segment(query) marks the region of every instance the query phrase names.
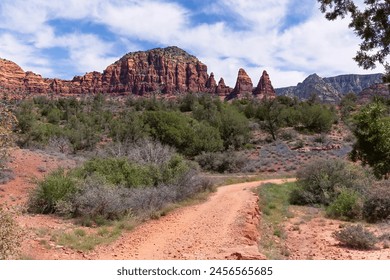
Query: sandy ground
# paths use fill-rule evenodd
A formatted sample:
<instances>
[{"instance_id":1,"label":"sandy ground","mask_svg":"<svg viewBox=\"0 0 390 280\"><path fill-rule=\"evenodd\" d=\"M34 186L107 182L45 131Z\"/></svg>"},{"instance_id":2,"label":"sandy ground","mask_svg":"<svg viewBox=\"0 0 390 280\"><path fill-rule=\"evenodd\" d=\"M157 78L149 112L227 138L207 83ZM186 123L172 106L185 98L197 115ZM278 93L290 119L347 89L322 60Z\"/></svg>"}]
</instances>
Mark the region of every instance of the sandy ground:
<instances>
[{"instance_id":1,"label":"sandy ground","mask_svg":"<svg viewBox=\"0 0 390 280\"><path fill-rule=\"evenodd\" d=\"M93 259L225 259L264 259L263 255L259 253L257 243L259 236L258 230L259 212L257 203L258 198L250 189L262 183L269 182L281 183L281 180L268 180L224 186L219 188L207 201L201 204L182 208L158 220L154 220L142 225L135 230L122 236L119 240L108 246L98 248L97 252L91 255Z\"/></svg>"},{"instance_id":2,"label":"sandy ground","mask_svg":"<svg viewBox=\"0 0 390 280\"><path fill-rule=\"evenodd\" d=\"M267 182L280 183L284 180L267 180L219 187L205 202L177 209L159 219L146 222L130 232L125 232L113 243L96 247L93 251L83 252L60 246L50 239L50 233L81 227L69 220L47 215L32 215L25 212L25 205L29 193L35 186L34 181L60 166L65 167L74 166L75 162L62 156L54 156L39 152L15 149L12 153L12 161L10 165L15 174L15 179L0 186L0 205L14 213L17 221L24 231L24 237L21 247L21 254L19 258L26 259L179 259L265 259L264 255L258 251L258 243L260 236L258 223L262 220L258 205L258 198L250 189ZM390 259L390 249L383 243L378 244L378 249L369 251L351 250L340 246L332 236L333 231L338 230L343 222L327 219L318 209L303 207L291 207L292 217L283 223L287 238L281 241L287 247L289 259ZM390 224L371 225L370 229L379 235L390 232Z\"/></svg>"},{"instance_id":3,"label":"sandy ground","mask_svg":"<svg viewBox=\"0 0 390 280\"><path fill-rule=\"evenodd\" d=\"M387 248L386 242L380 242L376 245L377 249L373 250L357 250L341 247L338 241L332 237L332 233L341 229L342 226L349 223L336 220L328 219L324 217L324 211L314 208L293 206L290 209L294 217L285 222L284 226L287 233L287 237L285 241L286 246L290 254L288 259L307 260L314 259L323 260L376 260L390 260L390 248ZM390 224L364 224L365 227L377 236L390 233Z\"/></svg>"}]
</instances>

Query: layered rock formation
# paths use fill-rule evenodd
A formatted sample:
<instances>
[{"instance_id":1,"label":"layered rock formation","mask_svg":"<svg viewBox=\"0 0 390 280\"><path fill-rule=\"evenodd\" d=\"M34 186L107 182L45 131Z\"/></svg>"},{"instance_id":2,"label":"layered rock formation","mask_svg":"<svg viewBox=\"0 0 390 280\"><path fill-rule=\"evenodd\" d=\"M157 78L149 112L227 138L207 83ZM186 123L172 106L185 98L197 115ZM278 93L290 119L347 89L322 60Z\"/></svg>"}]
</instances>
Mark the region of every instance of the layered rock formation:
<instances>
[{"instance_id":1,"label":"layered rock formation","mask_svg":"<svg viewBox=\"0 0 390 280\"><path fill-rule=\"evenodd\" d=\"M232 88L231 88L227 86L226 85L223 78L221 78L218 83L218 85L216 89L216 94L220 96L225 96L229 95L230 92L232 92Z\"/></svg>"},{"instance_id":2,"label":"layered rock formation","mask_svg":"<svg viewBox=\"0 0 390 280\"><path fill-rule=\"evenodd\" d=\"M16 93L19 92L25 88L25 81L26 73L16 64L8 60L4 59L0 59L0 90L4 92Z\"/></svg>"},{"instance_id":3,"label":"layered rock formation","mask_svg":"<svg viewBox=\"0 0 390 280\"><path fill-rule=\"evenodd\" d=\"M163 49L159 48L144 52L129 53L116 62L107 67L103 73L97 72L92 72L82 76L76 76L70 81L55 79L43 79L42 77L31 72L25 72L16 64L7 60L0 61L0 86L3 92L8 91L31 94L41 93L46 94L50 93L59 94L82 94L102 92L102 93L123 94L137 94L142 95L150 92L173 94L187 92L210 92L215 93L217 89L217 85L213 77L209 77L207 73L207 66L201 62L195 57L176 47L169 47Z\"/></svg>"},{"instance_id":4,"label":"layered rock formation","mask_svg":"<svg viewBox=\"0 0 390 280\"><path fill-rule=\"evenodd\" d=\"M267 98L274 98L276 97L276 93L273 87L269 76L267 72L267 71L264 70L256 88L254 89L253 94L256 98L262 99Z\"/></svg>"},{"instance_id":5,"label":"layered rock formation","mask_svg":"<svg viewBox=\"0 0 390 280\"><path fill-rule=\"evenodd\" d=\"M307 100L311 95L315 94L322 102L337 103L346 94L352 92L359 95L362 90L378 83L382 83L382 74L362 75L356 75L352 74L348 75L342 75L334 77L324 78L319 77L317 74L312 74L306 78L303 82L298 84L297 86L281 88L277 88L276 91L277 95L282 95L292 97L297 97L301 100Z\"/></svg>"},{"instance_id":6,"label":"layered rock formation","mask_svg":"<svg viewBox=\"0 0 390 280\"><path fill-rule=\"evenodd\" d=\"M152 92L161 93L173 94L181 92L199 92L209 90L205 85L209 78L207 71L207 66L199 61L197 58L176 47L170 47L163 49L159 48L144 52L129 53L116 62L107 67L102 74L97 72L89 73L82 77L75 77L72 81L73 86L70 93L93 93L97 92L121 94L134 94L141 95Z\"/></svg>"},{"instance_id":7,"label":"layered rock formation","mask_svg":"<svg viewBox=\"0 0 390 280\"><path fill-rule=\"evenodd\" d=\"M236 79L236 84L233 90L227 97L228 100L236 98L242 98L246 96L252 95L253 88L253 84L251 79L248 75L244 69L240 68L238 74L237 81Z\"/></svg>"},{"instance_id":8,"label":"layered rock formation","mask_svg":"<svg viewBox=\"0 0 390 280\"><path fill-rule=\"evenodd\" d=\"M365 89L373 85L373 84L382 83L382 79L383 75L382 74L362 75L354 75L351 74L347 75L341 75L334 77L323 78L325 82L331 85L335 89L339 92L343 94L352 93L358 94Z\"/></svg>"},{"instance_id":9,"label":"layered rock formation","mask_svg":"<svg viewBox=\"0 0 390 280\"><path fill-rule=\"evenodd\" d=\"M258 98L274 97L275 93L268 75L265 70L255 90L252 81L243 68L239 70L236 84L234 90L226 85L222 77L217 84L213 72L209 76L207 72L207 66L194 57L178 47L168 47L166 48L158 48L147 51L140 51L127 54L117 61L107 67L102 73L94 71L81 76L75 76L72 80L46 79L32 72L25 72L16 64L7 60L0 60L0 93L8 93L17 98L32 94L92 94L99 93L117 95L126 95L130 94L143 95L154 93L174 95L182 93L197 92L205 92L229 99L246 97L254 95Z\"/></svg>"}]
</instances>

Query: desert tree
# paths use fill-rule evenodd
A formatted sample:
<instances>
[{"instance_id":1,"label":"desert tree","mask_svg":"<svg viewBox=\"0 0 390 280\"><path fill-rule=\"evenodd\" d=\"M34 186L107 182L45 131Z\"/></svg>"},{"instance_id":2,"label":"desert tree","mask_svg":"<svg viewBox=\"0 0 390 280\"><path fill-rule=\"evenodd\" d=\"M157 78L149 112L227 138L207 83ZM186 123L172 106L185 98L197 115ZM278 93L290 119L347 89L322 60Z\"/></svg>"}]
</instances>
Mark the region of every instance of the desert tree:
<instances>
[{"instance_id":1,"label":"desert tree","mask_svg":"<svg viewBox=\"0 0 390 280\"><path fill-rule=\"evenodd\" d=\"M351 19L349 26L362 40L360 47L354 59L361 68L368 69L374 69L377 63L382 64L386 70L384 78L384 82L390 82L390 65L387 59L390 53L390 0L365 0L361 8L356 1L348 0L317 0L321 4L320 8L321 12L325 13L325 17L329 20L334 20L338 18L342 18L349 16Z\"/></svg>"},{"instance_id":2,"label":"desert tree","mask_svg":"<svg viewBox=\"0 0 390 280\"><path fill-rule=\"evenodd\" d=\"M355 127L353 132L357 140L351 153L352 160L361 160L363 164L367 164L372 167L375 175L379 178L383 176L388 177L390 170L390 120L388 108L381 101L375 101L361 109L359 113L355 115Z\"/></svg>"}]
</instances>

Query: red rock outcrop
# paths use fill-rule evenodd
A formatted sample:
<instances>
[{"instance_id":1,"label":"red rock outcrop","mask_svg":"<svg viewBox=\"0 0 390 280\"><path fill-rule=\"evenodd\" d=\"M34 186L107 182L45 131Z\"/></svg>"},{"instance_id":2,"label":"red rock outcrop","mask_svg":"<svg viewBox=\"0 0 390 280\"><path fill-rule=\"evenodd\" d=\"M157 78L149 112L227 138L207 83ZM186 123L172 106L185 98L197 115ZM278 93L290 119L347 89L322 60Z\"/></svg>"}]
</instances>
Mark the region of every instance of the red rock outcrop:
<instances>
[{"instance_id":1,"label":"red rock outcrop","mask_svg":"<svg viewBox=\"0 0 390 280\"><path fill-rule=\"evenodd\" d=\"M210 75L210 76L207 81L205 87L210 90L214 90L215 92L217 85L217 84L214 77L214 73L212 71Z\"/></svg>"},{"instance_id":2,"label":"red rock outcrop","mask_svg":"<svg viewBox=\"0 0 390 280\"><path fill-rule=\"evenodd\" d=\"M5 92L14 93L18 93L24 89L24 80L26 73L16 64L8 60L4 59L0 59L0 87L1 91Z\"/></svg>"},{"instance_id":3,"label":"red rock outcrop","mask_svg":"<svg viewBox=\"0 0 390 280\"><path fill-rule=\"evenodd\" d=\"M267 72L264 70L256 88L254 89L253 94L256 98L262 99L267 98L267 99L276 97L276 93L273 87L269 76Z\"/></svg>"},{"instance_id":4,"label":"red rock outcrop","mask_svg":"<svg viewBox=\"0 0 390 280\"><path fill-rule=\"evenodd\" d=\"M47 93L48 86L46 81L41 77L43 76L34 73L30 71L26 71L23 81L24 88L27 93L39 93L37 94Z\"/></svg>"},{"instance_id":5,"label":"red rock outcrop","mask_svg":"<svg viewBox=\"0 0 390 280\"><path fill-rule=\"evenodd\" d=\"M159 48L144 52L129 53L116 62L107 67L103 73L97 72L88 73L83 76L76 76L71 81L67 81L58 79L44 79L39 75L29 72L25 72L17 65L11 61L5 60L0 60L0 89L4 92L16 91L21 93L42 94L54 93L57 94L85 94L90 93L133 94L143 95L151 92L173 94L187 92L215 92L217 87L215 80L207 75L207 66L201 62L195 57L176 47L169 47L163 49Z\"/></svg>"},{"instance_id":6,"label":"red rock outcrop","mask_svg":"<svg viewBox=\"0 0 390 280\"><path fill-rule=\"evenodd\" d=\"M227 86L226 85L223 78L221 78L218 83L218 85L216 89L216 94L220 96L225 96L229 95L232 91L232 88L231 88Z\"/></svg>"},{"instance_id":7,"label":"red rock outcrop","mask_svg":"<svg viewBox=\"0 0 390 280\"><path fill-rule=\"evenodd\" d=\"M165 48L158 48L147 51L140 51L127 54L117 61L107 67L102 73L94 71L81 76L75 76L72 80L48 79L29 71L25 72L16 63L0 58L0 94L5 93L12 96L11 98L19 98L27 95L40 94L87 94L102 93L116 95L126 95L130 94L145 95L152 93L159 93L172 95L191 92L206 92L230 99L235 98L241 98L252 94L253 85L251 80L243 68L239 70L236 85L234 89L227 86L222 77L217 85L213 74L208 75L206 65L201 62L194 56L177 47L169 47ZM265 71L258 85L253 94L260 96L271 96L275 94L268 76Z\"/></svg>"},{"instance_id":8,"label":"red rock outcrop","mask_svg":"<svg viewBox=\"0 0 390 280\"><path fill-rule=\"evenodd\" d=\"M207 82L209 78L206 65L202 63L195 57L176 47L169 47L164 49L159 48L144 52L129 53L123 57L118 61L107 67L103 74L95 75L85 78L79 82L89 84L89 88L82 88L88 92L97 91L111 93L123 93L127 94L131 93L141 95L151 92L157 92L171 94L186 92L198 92L205 91Z\"/></svg>"},{"instance_id":9,"label":"red rock outcrop","mask_svg":"<svg viewBox=\"0 0 390 280\"><path fill-rule=\"evenodd\" d=\"M233 90L227 97L228 100L236 98L240 98L244 97L248 95L252 95L253 88L253 84L251 79L245 71L244 69L240 68L239 70L237 79L235 87Z\"/></svg>"}]
</instances>

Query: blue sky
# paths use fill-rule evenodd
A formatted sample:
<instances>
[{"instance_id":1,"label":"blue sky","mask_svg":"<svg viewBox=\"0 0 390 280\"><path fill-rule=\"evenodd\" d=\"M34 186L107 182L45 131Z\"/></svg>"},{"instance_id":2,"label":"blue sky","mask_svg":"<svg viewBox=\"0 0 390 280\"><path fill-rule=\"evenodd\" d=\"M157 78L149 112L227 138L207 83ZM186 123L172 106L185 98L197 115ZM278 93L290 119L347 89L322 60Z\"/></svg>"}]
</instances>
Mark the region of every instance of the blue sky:
<instances>
[{"instance_id":1,"label":"blue sky","mask_svg":"<svg viewBox=\"0 0 390 280\"><path fill-rule=\"evenodd\" d=\"M381 72L383 68L378 68L373 71L365 71L357 66L352 58L358 48L359 40L348 27L348 20L326 21L319 11L318 1L310 0L197 0L28 0L0 0L0 57L14 61L26 71L30 70L47 77L55 77L70 79L75 75L81 75L94 70L101 71L128 52L175 45L198 57L218 79L222 76L229 86L234 86L239 68L244 68L256 84L263 70L267 70L275 87L295 85L310 74L316 73L322 76L330 76L348 73L372 73Z\"/></svg>"}]
</instances>

